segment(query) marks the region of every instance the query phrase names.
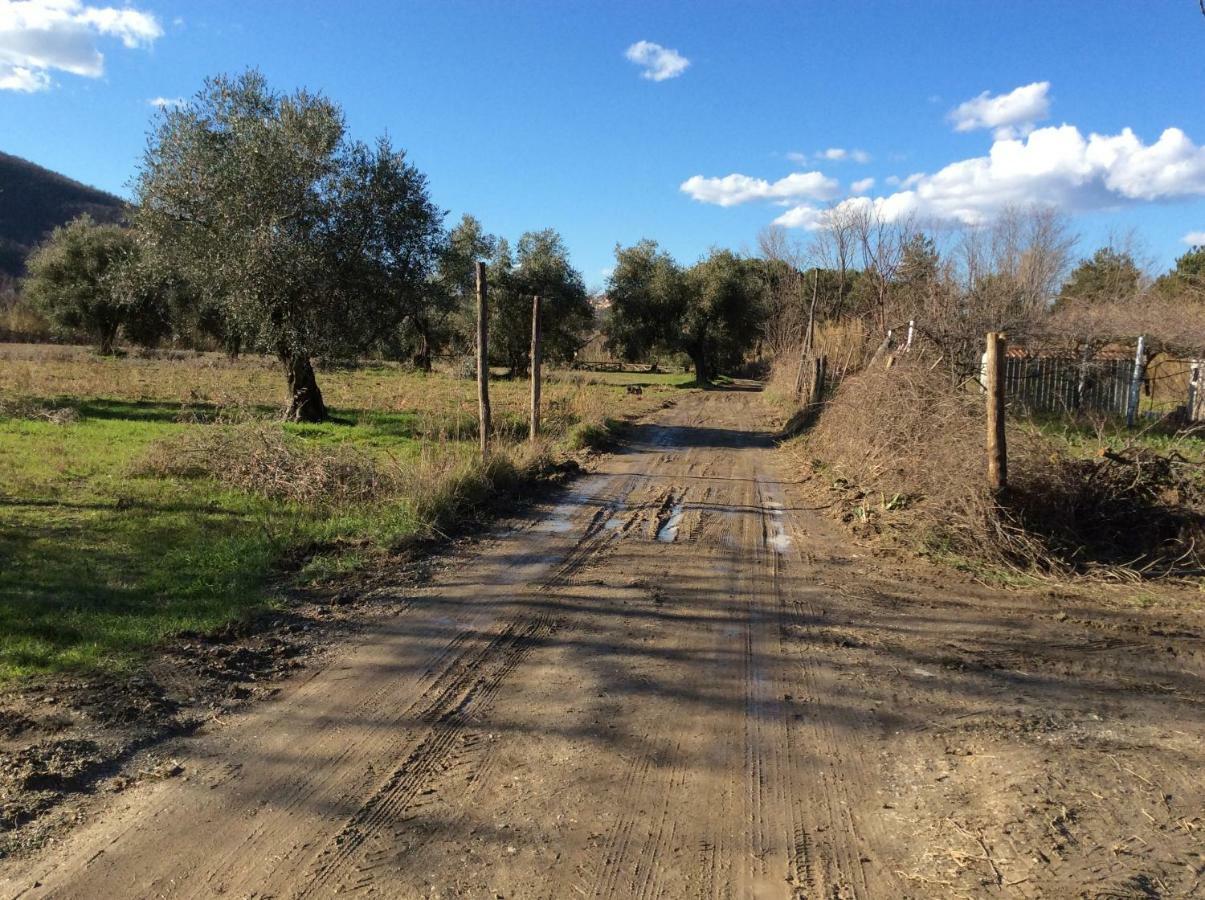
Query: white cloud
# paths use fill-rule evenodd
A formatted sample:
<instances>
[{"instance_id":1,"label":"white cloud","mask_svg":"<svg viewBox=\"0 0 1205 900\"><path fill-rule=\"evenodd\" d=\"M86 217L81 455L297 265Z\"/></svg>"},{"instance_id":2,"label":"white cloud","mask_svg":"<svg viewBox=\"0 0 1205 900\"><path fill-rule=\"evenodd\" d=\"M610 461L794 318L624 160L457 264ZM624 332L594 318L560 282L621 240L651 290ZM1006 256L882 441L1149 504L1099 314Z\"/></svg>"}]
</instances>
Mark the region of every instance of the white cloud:
<instances>
[{"instance_id":1,"label":"white cloud","mask_svg":"<svg viewBox=\"0 0 1205 900\"><path fill-rule=\"evenodd\" d=\"M911 215L936 220L974 224L986 221L1010 205L1047 204L1073 212L1112 208L1129 203L1150 202L1205 196L1205 147L1195 145L1180 128L1167 128L1153 144L1145 144L1128 128L1113 136L1092 134L1085 138L1075 126L1065 125L1035 130L1024 139L996 139L988 155L955 162L932 174L917 173L900 183L901 191L874 199L854 198L872 204L885 219ZM775 222L790 227L816 227L824 212L804 205L785 212Z\"/></svg>"},{"instance_id":2,"label":"white cloud","mask_svg":"<svg viewBox=\"0 0 1205 900\"><path fill-rule=\"evenodd\" d=\"M161 109L169 108L173 108L184 105L186 101L181 97L169 98L160 96L147 100L148 105Z\"/></svg>"},{"instance_id":3,"label":"white cloud","mask_svg":"<svg viewBox=\"0 0 1205 900\"><path fill-rule=\"evenodd\" d=\"M697 174L683 182L679 189L697 201L727 207L754 201L773 201L786 203L803 199L826 200L836 195L839 187L838 182L816 171L801 173L793 173L773 182L736 173L723 177L705 177Z\"/></svg>"},{"instance_id":4,"label":"white cloud","mask_svg":"<svg viewBox=\"0 0 1205 900\"><path fill-rule=\"evenodd\" d=\"M1003 139L1025 135L1032 131L1036 122L1048 117L1050 104L1049 96L1050 82L1043 81L1021 86L1006 94L992 95L985 91L973 99L964 102L950 112L949 117L956 131L963 132L987 128L994 129L996 138Z\"/></svg>"},{"instance_id":5,"label":"white cloud","mask_svg":"<svg viewBox=\"0 0 1205 900\"><path fill-rule=\"evenodd\" d=\"M832 147L817 152L813 155L797 152L786 153L786 157L793 162L802 165L814 161L840 162L849 160L861 164L868 163L871 159L870 154L862 149L849 149L838 147Z\"/></svg>"},{"instance_id":6,"label":"white cloud","mask_svg":"<svg viewBox=\"0 0 1205 900\"><path fill-rule=\"evenodd\" d=\"M52 83L51 72L59 71L94 79L104 74L104 57L95 44L100 37L116 38L127 48L148 47L164 33L154 15L133 8L85 5L81 0L0 0L0 89L29 92L48 89Z\"/></svg>"},{"instance_id":7,"label":"white cloud","mask_svg":"<svg viewBox=\"0 0 1205 900\"><path fill-rule=\"evenodd\" d=\"M1190 232L1183 236L1182 242L1190 246L1205 246L1205 230Z\"/></svg>"},{"instance_id":8,"label":"white cloud","mask_svg":"<svg viewBox=\"0 0 1205 900\"><path fill-rule=\"evenodd\" d=\"M690 61L675 50L667 48L653 42L642 40L631 45L625 52L626 59L642 67L641 77L658 82L679 76L690 66Z\"/></svg>"},{"instance_id":9,"label":"white cloud","mask_svg":"<svg viewBox=\"0 0 1205 900\"><path fill-rule=\"evenodd\" d=\"M10 65L0 62L0 90L6 90L29 93L37 92L49 88L51 83L49 75L42 71L36 71L27 67Z\"/></svg>"},{"instance_id":10,"label":"white cloud","mask_svg":"<svg viewBox=\"0 0 1205 900\"><path fill-rule=\"evenodd\" d=\"M788 228L802 228L813 230L821 228L829 211L804 204L793 207L774 219L773 224Z\"/></svg>"},{"instance_id":11,"label":"white cloud","mask_svg":"<svg viewBox=\"0 0 1205 900\"><path fill-rule=\"evenodd\" d=\"M864 194L872 189L875 184L875 177L868 177L852 182L851 186L851 191L855 194Z\"/></svg>"}]
</instances>

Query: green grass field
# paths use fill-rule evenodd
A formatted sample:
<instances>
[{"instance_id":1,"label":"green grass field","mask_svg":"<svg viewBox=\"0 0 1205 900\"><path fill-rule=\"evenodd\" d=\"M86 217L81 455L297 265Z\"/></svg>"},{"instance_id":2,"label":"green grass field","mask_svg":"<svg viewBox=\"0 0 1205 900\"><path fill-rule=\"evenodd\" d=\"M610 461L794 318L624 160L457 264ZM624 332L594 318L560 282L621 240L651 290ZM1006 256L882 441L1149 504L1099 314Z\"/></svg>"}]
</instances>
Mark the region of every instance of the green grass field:
<instances>
[{"instance_id":1,"label":"green grass field","mask_svg":"<svg viewBox=\"0 0 1205 900\"><path fill-rule=\"evenodd\" d=\"M281 600L284 586L332 579L370 563L446 516L465 514L498 483L502 466L511 475L529 463L533 453L520 441L526 432L527 381L498 380L492 386L500 463L487 473L476 462L476 396L472 381L381 366L319 372L319 379L335 420L321 425L280 424L283 382L272 364L256 358L232 362L216 355L101 360L83 349L0 345L0 679L78 669L118 670L135 664L154 644L179 631L207 629ZM553 373L545 387L545 452L563 449L617 414L648 410L690 383L689 375ZM326 466L328 478L375 478L362 496L334 499L301 495L299 482ZM292 470L270 468L277 441L297 458ZM205 456L217 442L230 457L185 464L191 454ZM261 456L267 460L265 473L243 462ZM628 396L627 384L645 385L643 397Z\"/></svg>"}]
</instances>

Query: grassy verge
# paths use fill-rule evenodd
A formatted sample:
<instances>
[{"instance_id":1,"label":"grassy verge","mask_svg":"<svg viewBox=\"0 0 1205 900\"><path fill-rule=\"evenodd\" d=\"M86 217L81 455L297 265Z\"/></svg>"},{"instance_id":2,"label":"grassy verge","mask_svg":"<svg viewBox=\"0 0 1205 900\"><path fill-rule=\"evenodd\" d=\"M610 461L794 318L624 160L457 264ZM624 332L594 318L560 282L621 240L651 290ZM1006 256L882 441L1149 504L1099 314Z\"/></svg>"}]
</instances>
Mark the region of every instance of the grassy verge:
<instances>
[{"instance_id":1,"label":"grassy verge","mask_svg":"<svg viewBox=\"0 0 1205 900\"><path fill-rule=\"evenodd\" d=\"M501 380L493 388L499 452L488 468L476 461L475 389L471 382L382 366L320 373L320 381L333 409L334 421L313 427L275 423L281 390L278 373L257 358L233 363L220 357L102 360L74 348L0 348L0 680L67 670L120 670L137 664L151 647L176 632L207 629L283 600L283 588L332 580L387 556L410 539L447 530L537 469L552 455L578 445L583 431L607 428L607 416L622 407L635 413L655 406L690 380L687 376L551 373L545 392L545 445L532 449L518 440L526 432L526 382ZM643 385L641 397L626 392L632 383Z\"/></svg>"},{"instance_id":2,"label":"grassy verge","mask_svg":"<svg viewBox=\"0 0 1205 900\"><path fill-rule=\"evenodd\" d=\"M1034 417L1028 421L1043 436L1066 448L1069 454L1079 457L1097 456L1102 450L1120 451L1137 447L1164 454L1174 451L1195 462L1205 461L1205 429L1170 433L1149 427L1130 429L1120 420L1111 419L1096 423L1079 422L1051 417Z\"/></svg>"}]
</instances>

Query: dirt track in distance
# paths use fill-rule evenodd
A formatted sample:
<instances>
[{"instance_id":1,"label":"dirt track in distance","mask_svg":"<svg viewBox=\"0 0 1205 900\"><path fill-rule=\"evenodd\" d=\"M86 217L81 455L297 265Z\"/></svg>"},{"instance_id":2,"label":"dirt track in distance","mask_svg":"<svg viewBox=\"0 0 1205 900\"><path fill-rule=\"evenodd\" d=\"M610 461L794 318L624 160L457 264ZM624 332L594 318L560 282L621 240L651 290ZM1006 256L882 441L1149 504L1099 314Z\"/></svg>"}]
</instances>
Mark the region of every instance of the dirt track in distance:
<instances>
[{"instance_id":1,"label":"dirt track in distance","mask_svg":"<svg viewBox=\"0 0 1205 900\"><path fill-rule=\"evenodd\" d=\"M692 393L636 430L630 451L607 458L531 522L495 535L470 558L409 596L405 611L286 685L281 694L179 743L182 777L140 785L110 799L66 840L0 868L0 895L25 897L606 897L619 898L1174 897L1205 891L1205 617L1188 604L1150 609L988 589L872 558L806 504L771 442L764 406L755 394L740 390Z\"/></svg>"}]
</instances>

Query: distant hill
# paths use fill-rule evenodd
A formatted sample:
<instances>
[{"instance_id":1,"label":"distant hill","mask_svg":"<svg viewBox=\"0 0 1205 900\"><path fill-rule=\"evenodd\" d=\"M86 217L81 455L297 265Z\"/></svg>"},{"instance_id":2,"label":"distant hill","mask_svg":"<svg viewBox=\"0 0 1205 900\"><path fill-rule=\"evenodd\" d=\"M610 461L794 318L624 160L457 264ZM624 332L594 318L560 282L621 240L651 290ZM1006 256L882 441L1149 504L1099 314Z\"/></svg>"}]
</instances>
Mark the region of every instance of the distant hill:
<instances>
[{"instance_id":1,"label":"distant hill","mask_svg":"<svg viewBox=\"0 0 1205 900\"><path fill-rule=\"evenodd\" d=\"M121 198L88 186L15 156L0 152L0 275L18 276L23 273L25 257L53 228L66 223L82 213L88 213L99 222L114 222L122 219L125 203Z\"/></svg>"}]
</instances>

